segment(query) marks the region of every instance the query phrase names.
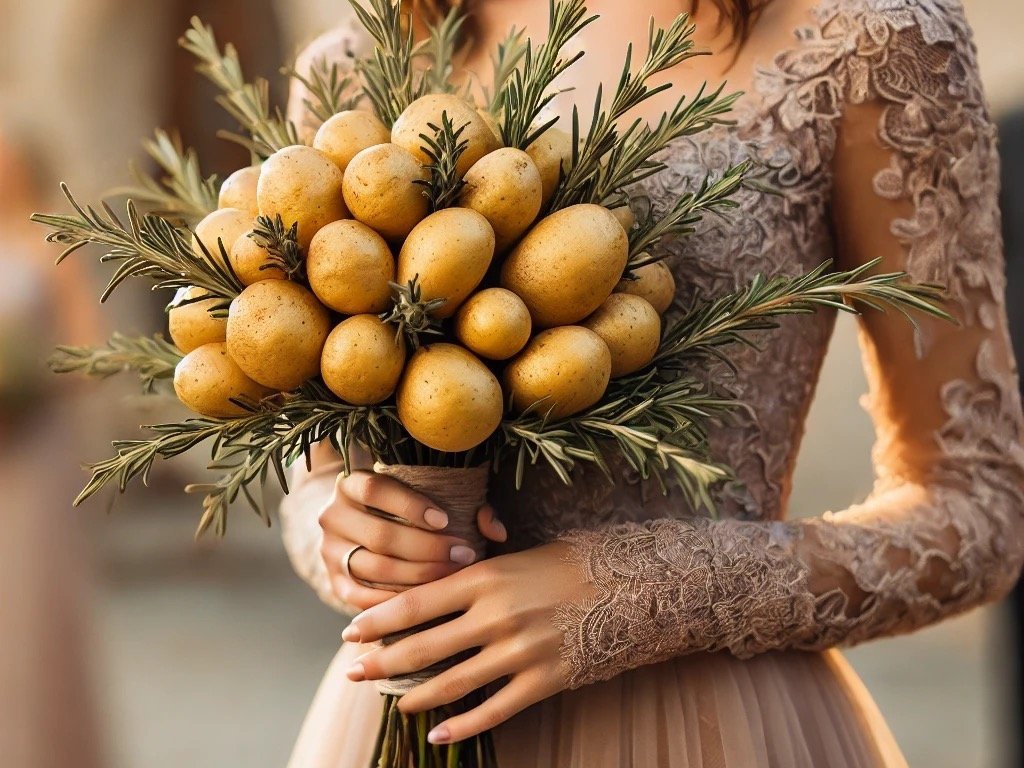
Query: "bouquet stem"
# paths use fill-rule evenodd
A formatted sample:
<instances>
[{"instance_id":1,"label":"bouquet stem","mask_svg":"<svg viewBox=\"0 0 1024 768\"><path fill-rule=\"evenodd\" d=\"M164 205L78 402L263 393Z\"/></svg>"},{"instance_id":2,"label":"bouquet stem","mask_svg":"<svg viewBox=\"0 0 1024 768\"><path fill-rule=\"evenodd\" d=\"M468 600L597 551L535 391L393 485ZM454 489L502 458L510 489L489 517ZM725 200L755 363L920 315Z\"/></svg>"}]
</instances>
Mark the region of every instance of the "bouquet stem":
<instances>
[{"instance_id":1,"label":"bouquet stem","mask_svg":"<svg viewBox=\"0 0 1024 768\"><path fill-rule=\"evenodd\" d=\"M449 718L478 706L485 698L484 691L477 691L461 700L437 709L415 715L405 715L398 710L397 702L404 693L459 663L465 657L456 657L401 678L393 678L379 683L378 688L385 697L385 709L371 768L497 768L492 735L488 732L460 743L448 745L432 745L426 740L429 731ZM478 561L485 556L487 542L480 533L476 521L477 511L486 501L489 470L487 466L472 468L447 468L424 466L378 464L374 468L376 472L390 476L434 501L450 518L445 533L461 538L476 552ZM390 644L424 629L426 625L383 638L383 644Z\"/></svg>"}]
</instances>

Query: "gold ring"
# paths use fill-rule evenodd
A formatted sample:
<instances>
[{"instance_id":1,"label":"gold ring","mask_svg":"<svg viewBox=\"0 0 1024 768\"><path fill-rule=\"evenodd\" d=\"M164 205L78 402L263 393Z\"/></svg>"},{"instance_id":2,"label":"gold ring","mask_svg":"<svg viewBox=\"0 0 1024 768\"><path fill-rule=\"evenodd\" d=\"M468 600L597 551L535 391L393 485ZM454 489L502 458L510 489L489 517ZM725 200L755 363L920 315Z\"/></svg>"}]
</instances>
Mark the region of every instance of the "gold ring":
<instances>
[{"instance_id":1,"label":"gold ring","mask_svg":"<svg viewBox=\"0 0 1024 768\"><path fill-rule=\"evenodd\" d=\"M359 583L359 581L352 573L350 567L350 561L352 557L358 550L365 549L364 545L356 545L347 551L342 560L342 568L345 575L350 579Z\"/></svg>"}]
</instances>

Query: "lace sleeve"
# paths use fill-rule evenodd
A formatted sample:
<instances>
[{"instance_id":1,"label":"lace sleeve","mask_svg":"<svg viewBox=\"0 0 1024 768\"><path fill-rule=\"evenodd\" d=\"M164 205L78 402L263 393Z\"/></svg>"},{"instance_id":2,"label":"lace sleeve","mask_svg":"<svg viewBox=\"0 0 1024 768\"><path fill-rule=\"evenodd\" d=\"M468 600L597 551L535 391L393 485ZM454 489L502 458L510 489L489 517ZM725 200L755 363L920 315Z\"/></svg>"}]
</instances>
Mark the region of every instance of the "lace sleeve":
<instances>
[{"instance_id":1,"label":"lace sleeve","mask_svg":"<svg viewBox=\"0 0 1024 768\"><path fill-rule=\"evenodd\" d=\"M833 210L840 261L845 268L881 256L884 270L906 269L915 279L948 285L950 307L960 325L923 320L916 331L899 316L868 313L861 323L862 352L870 383L869 402L878 437L873 455L878 481L866 503L806 521L763 523L724 520L658 521L566 535L571 551L594 590L588 604L565 606L557 616L565 635L563 650L574 687L676 655L701 650L727 650L742 657L781 647L814 650L910 631L1003 595L1016 582L1024 555L1024 464L1018 384L1006 327L995 135L985 107L968 28L956 0L858 0L860 31L834 81L846 95L833 162ZM855 0L832 0L831 7L850 6Z\"/></svg>"}]
</instances>

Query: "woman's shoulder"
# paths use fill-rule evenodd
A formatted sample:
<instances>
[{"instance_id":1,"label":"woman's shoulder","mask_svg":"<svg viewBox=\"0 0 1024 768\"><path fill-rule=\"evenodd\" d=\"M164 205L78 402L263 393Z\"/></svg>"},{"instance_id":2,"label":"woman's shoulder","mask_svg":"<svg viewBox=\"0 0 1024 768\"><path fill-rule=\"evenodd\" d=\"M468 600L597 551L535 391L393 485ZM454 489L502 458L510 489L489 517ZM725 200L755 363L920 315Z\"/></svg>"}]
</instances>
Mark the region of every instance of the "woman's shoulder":
<instances>
[{"instance_id":1,"label":"woman's shoulder","mask_svg":"<svg viewBox=\"0 0 1024 768\"><path fill-rule=\"evenodd\" d=\"M970 38L971 34L961 0L821 0L816 7L816 13L822 25L828 27L843 28L847 33L866 36L864 42L882 46L900 35L916 34L925 45L956 44Z\"/></svg>"}]
</instances>

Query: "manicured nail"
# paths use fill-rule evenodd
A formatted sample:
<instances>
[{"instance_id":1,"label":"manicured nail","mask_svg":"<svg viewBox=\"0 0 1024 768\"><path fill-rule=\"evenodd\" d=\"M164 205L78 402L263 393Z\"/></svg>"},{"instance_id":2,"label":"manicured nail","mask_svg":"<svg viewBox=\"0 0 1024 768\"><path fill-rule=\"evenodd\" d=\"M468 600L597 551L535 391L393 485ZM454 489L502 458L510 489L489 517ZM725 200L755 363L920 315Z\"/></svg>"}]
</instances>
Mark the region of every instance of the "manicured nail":
<instances>
[{"instance_id":1,"label":"manicured nail","mask_svg":"<svg viewBox=\"0 0 1024 768\"><path fill-rule=\"evenodd\" d=\"M349 642L359 642L361 635L359 628L355 624L351 624L345 628L342 634L342 639Z\"/></svg>"},{"instance_id":2,"label":"manicured nail","mask_svg":"<svg viewBox=\"0 0 1024 768\"><path fill-rule=\"evenodd\" d=\"M347 671L347 675L349 679L355 682L361 682L365 680L365 669L363 663L354 663Z\"/></svg>"},{"instance_id":3,"label":"manicured nail","mask_svg":"<svg viewBox=\"0 0 1024 768\"><path fill-rule=\"evenodd\" d=\"M469 547L462 545L454 545L450 551L450 558L452 562L463 565L471 564L476 558L476 553Z\"/></svg>"},{"instance_id":4,"label":"manicured nail","mask_svg":"<svg viewBox=\"0 0 1024 768\"><path fill-rule=\"evenodd\" d=\"M440 510L429 508L424 512L424 521L431 527L439 530L447 527L449 520L447 514Z\"/></svg>"},{"instance_id":5,"label":"manicured nail","mask_svg":"<svg viewBox=\"0 0 1024 768\"><path fill-rule=\"evenodd\" d=\"M507 529L503 523L495 518L493 521L493 524L496 532L502 542L506 541L508 537Z\"/></svg>"},{"instance_id":6,"label":"manicured nail","mask_svg":"<svg viewBox=\"0 0 1024 768\"><path fill-rule=\"evenodd\" d=\"M449 730L446 726L442 725L431 730L427 736L427 740L432 744L447 744L451 739L451 735Z\"/></svg>"}]
</instances>

